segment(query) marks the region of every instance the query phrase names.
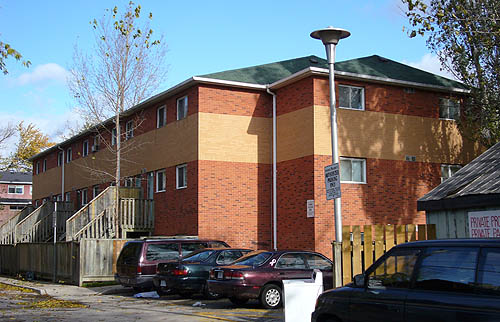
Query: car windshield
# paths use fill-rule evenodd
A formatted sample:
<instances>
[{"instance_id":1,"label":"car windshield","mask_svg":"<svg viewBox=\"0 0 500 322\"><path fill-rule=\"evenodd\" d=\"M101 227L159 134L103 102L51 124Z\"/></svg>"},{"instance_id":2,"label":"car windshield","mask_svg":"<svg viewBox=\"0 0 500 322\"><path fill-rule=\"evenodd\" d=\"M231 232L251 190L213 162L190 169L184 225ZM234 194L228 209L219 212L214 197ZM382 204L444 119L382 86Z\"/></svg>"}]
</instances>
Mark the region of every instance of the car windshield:
<instances>
[{"instance_id":1,"label":"car windshield","mask_svg":"<svg viewBox=\"0 0 500 322\"><path fill-rule=\"evenodd\" d=\"M190 254L183 259L183 260L190 261L203 261L210 257L214 252L215 254L215 250L205 250Z\"/></svg>"},{"instance_id":2,"label":"car windshield","mask_svg":"<svg viewBox=\"0 0 500 322\"><path fill-rule=\"evenodd\" d=\"M265 262L272 254L271 252L261 252L257 253L253 252L242 257L233 263L233 264L242 265L254 266L258 266Z\"/></svg>"}]
</instances>

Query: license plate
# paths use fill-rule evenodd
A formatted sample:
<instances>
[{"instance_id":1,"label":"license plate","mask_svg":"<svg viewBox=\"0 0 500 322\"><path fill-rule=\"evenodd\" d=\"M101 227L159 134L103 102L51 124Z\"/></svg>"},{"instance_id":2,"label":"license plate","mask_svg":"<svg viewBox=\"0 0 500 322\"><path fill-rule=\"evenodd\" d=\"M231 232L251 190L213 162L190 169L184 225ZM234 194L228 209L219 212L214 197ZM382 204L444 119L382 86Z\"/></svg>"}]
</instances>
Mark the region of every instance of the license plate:
<instances>
[{"instance_id":1,"label":"license plate","mask_svg":"<svg viewBox=\"0 0 500 322\"><path fill-rule=\"evenodd\" d=\"M218 271L217 274L217 279L222 279L223 277L223 271Z\"/></svg>"},{"instance_id":2,"label":"license plate","mask_svg":"<svg viewBox=\"0 0 500 322\"><path fill-rule=\"evenodd\" d=\"M160 286L162 287L166 287L166 281L165 280L161 280L160 282Z\"/></svg>"}]
</instances>

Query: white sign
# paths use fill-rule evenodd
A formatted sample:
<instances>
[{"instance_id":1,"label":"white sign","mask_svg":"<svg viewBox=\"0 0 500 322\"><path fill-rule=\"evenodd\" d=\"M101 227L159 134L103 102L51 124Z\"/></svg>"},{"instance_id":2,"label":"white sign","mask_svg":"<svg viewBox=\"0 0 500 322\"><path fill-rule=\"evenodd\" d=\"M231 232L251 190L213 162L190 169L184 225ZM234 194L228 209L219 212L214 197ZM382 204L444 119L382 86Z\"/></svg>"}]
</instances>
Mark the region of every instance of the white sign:
<instances>
[{"instance_id":1,"label":"white sign","mask_svg":"<svg viewBox=\"0 0 500 322\"><path fill-rule=\"evenodd\" d=\"M468 213L469 233L469 237L474 238L485 238L500 237L500 210L493 211L486 211L470 212Z\"/></svg>"},{"instance_id":2,"label":"white sign","mask_svg":"<svg viewBox=\"0 0 500 322\"><path fill-rule=\"evenodd\" d=\"M315 205L314 200L307 200L307 218L313 218L315 214L314 212L315 210Z\"/></svg>"},{"instance_id":3,"label":"white sign","mask_svg":"<svg viewBox=\"0 0 500 322\"><path fill-rule=\"evenodd\" d=\"M327 200L330 200L341 197L340 180L339 166L338 162L333 164L325 167L325 178L326 192Z\"/></svg>"}]
</instances>

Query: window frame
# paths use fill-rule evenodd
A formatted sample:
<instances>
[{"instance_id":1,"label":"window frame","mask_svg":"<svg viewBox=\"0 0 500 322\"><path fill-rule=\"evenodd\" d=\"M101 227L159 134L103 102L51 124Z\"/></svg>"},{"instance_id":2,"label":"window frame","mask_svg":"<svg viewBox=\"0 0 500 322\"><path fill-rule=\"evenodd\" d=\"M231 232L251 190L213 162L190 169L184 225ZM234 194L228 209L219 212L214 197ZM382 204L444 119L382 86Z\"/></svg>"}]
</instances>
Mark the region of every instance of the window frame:
<instances>
[{"instance_id":1,"label":"window frame","mask_svg":"<svg viewBox=\"0 0 500 322\"><path fill-rule=\"evenodd\" d=\"M126 122L125 127L125 139L128 140L129 140L134 137L134 121L132 120L130 120Z\"/></svg>"},{"instance_id":2,"label":"window frame","mask_svg":"<svg viewBox=\"0 0 500 322\"><path fill-rule=\"evenodd\" d=\"M166 190L166 170L164 169L160 170L157 170L155 174L156 187L155 191L156 193L165 192ZM158 174L160 174L161 173L162 175L162 188L160 191L159 178Z\"/></svg>"},{"instance_id":3,"label":"window frame","mask_svg":"<svg viewBox=\"0 0 500 322\"><path fill-rule=\"evenodd\" d=\"M440 173L441 183L450 178L458 171L463 167L462 165L454 164L441 164L441 168L440 166L441 171ZM443 177L443 169L445 168L448 174L448 177ZM457 168L457 169L453 174L451 173L452 169L453 168Z\"/></svg>"},{"instance_id":4,"label":"window frame","mask_svg":"<svg viewBox=\"0 0 500 322\"><path fill-rule=\"evenodd\" d=\"M181 120L187 118L188 114L188 96L186 95L181 97L176 100L176 107L177 113L176 118L177 120ZM183 107L183 113L181 118L180 116L180 112L179 114L180 108L179 104L181 101L185 101L185 105Z\"/></svg>"},{"instance_id":5,"label":"window frame","mask_svg":"<svg viewBox=\"0 0 500 322\"><path fill-rule=\"evenodd\" d=\"M46 172L47 170L47 159L44 159L42 165L42 172Z\"/></svg>"},{"instance_id":6,"label":"window frame","mask_svg":"<svg viewBox=\"0 0 500 322\"><path fill-rule=\"evenodd\" d=\"M66 152L66 163L70 163L72 160L72 149L71 147L67 149Z\"/></svg>"},{"instance_id":7,"label":"window frame","mask_svg":"<svg viewBox=\"0 0 500 322\"><path fill-rule=\"evenodd\" d=\"M81 205L83 206L87 205L89 200L88 199L88 193L86 188L80 190L80 197Z\"/></svg>"},{"instance_id":8,"label":"window frame","mask_svg":"<svg viewBox=\"0 0 500 322\"><path fill-rule=\"evenodd\" d=\"M89 141L88 140L84 140L82 144L82 156L85 157L89 154L89 148L88 150L89 145Z\"/></svg>"},{"instance_id":9,"label":"window frame","mask_svg":"<svg viewBox=\"0 0 500 322\"><path fill-rule=\"evenodd\" d=\"M342 84L338 84L339 101L338 108L353 110L360 111L364 111L365 109L365 88L363 87L350 85ZM352 107L352 89L360 89L361 91L361 108L354 108ZM340 103L341 102L340 97L340 87L344 87L349 89L349 105L351 105L351 106L345 107L347 106L341 106Z\"/></svg>"},{"instance_id":10,"label":"window frame","mask_svg":"<svg viewBox=\"0 0 500 322\"><path fill-rule=\"evenodd\" d=\"M64 152L62 151L58 151L57 161L58 167L62 166L64 162Z\"/></svg>"},{"instance_id":11,"label":"window frame","mask_svg":"<svg viewBox=\"0 0 500 322\"><path fill-rule=\"evenodd\" d=\"M39 174L40 172L40 161L37 161L35 167L35 174Z\"/></svg>"},{"instance_id":12,"label":"window frame","mask_svg":"<svg viewBox=\"0 0 500 322\"><path fill-rule=\"evenodd\" d=\"M184 164L176 166L176 188L177 190L182 189L186 189L187 187L187 164ZM184 185L182 186L180 186L179 181L179 174L182 169L183 173Z\"/></svg>"},{"instance_id":13,"label":"window frame","mask_svg":"<svg viewBox=\"0 0 500 322\"><path fill-rule=\"evenodd\" d=\"M98 196L100 192L99 191L99 185L95 185L92 187L92 191L93 199L97 197Z\"/></svg>"},{"instance_id":14,"label":"window frame","mask_svg":"<svg viewBox=\"0 0 500 322\"><path fill-rule=\"evenodd\" d=\"M111 146L113 146L117 144L117 129L115 126L111 131Z\"/></svg>"},{"instance_id":15,"label":"window frame","mask_svg":"<svg viewBox=\"0 0 500 322\"><path fill-rule=\"evenodd\" d=\"M164 105L157 108L157 128L160 128L165 126L167 122L166 121L167 115L166 110L166 106ZM163 120L162 124L160 124L160 113L162 114Z\"/></svg>"},{"instance_id":16,"label":"window frame","mask_svg":"<svg viewBox=\"0 0 500 322\"><path fill-rule=\"evenodd\" d=\"M459 100L451 98L450 98L443 97L439 98L439 103L438 107L439 111L439 119L444 120L456 121L460 119L461 105ZM447 111L446 115L441 115L442 102L446 102L445 105ZM456 107L457 109L456 118L452 117L450 110L451 107Z\"/></svg>"},{"instance_id":17,"label":"window frame","mask_svg":"<svg viewBox=\"0 0 500 322\"><path fill-rule=\"evenodd\" d=\"M8 194L17 195L23 195L24 193L24 186L22 185L8 185L8 190L7 188ZM12 192L10 192L10 191L12 187L14 191ZM19 193L18 191L19 187L21 189Z\"/></svg>"},{"instance_id":18,"label":"window frame","mask_svg":"<svg viewBox=\"0 0 500 322\"><path fill-rule=\"evenodd\" d=\"M352 165L352 160L353 161L362 161L363 168L362 171L363 181L345 181L341 180L340 182L342 183L355 184L367 184L366 167L366 159L362 158L343 157L339 157L339 165L340 173L342 173L341 165L341 161L351 161L351 164ZM352 172L351 174L351 180L352 178ZM351 166L351 168L352 170L352 166Z\"/></svg>"}]
</instances>

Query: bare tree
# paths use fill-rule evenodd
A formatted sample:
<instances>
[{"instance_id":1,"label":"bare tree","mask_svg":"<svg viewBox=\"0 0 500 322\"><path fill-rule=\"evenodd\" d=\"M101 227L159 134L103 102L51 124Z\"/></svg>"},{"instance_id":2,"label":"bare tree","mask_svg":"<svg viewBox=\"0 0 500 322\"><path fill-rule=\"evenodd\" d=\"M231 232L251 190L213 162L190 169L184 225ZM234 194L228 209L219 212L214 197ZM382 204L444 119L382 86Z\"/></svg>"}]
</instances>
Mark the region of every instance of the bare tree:
<instances>
[{"instance_id":1,"label":"bare tree","mask_svg":"<svg viewBox=\"0 0 500 322\"><path fill-rule=\"evenodd\" d=\"M1 127L0 128L0 151L4 151L7 140L13 136L16 132L16 129L14 125L10 123L9 123ZM8 161L6 157L1 154L0 155L0 166L4 171L8 166Z\"/></svg>"},{"instance_id":2,"label":"bare tree","mask_svg":"<svg viewBox=\"0 0 500 322\"><path fill-rule=\"evenodd\" d=\"M122 132L120 120L126 110L151 96L166 76L165 54L167 49L162 36L157 39L153 39L153 31L149 26L149 20L153 18L150 12L147 21L141 21L141 6L130 2L123 13L116 7L106 11L103 17L99 20L94 19L91 23L94 30L95 46L90 53L85 53L75 46L73 62L69 84L70 91L79 105L79 112L87 126L93 129L100 139L100 144L110 151L113 156L114 169L113 173L104 169L88 168L93 174L110 179L119 187L122 178L121 167L123 156L127 151L137 147L127 143L127 131ZM142 120L134 120L132 128L137 128L142 124ZM105 139L112 137L112 141Z\"/></svg>"}]
</instances>

